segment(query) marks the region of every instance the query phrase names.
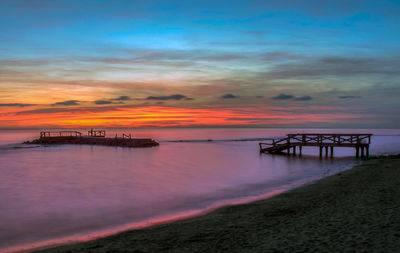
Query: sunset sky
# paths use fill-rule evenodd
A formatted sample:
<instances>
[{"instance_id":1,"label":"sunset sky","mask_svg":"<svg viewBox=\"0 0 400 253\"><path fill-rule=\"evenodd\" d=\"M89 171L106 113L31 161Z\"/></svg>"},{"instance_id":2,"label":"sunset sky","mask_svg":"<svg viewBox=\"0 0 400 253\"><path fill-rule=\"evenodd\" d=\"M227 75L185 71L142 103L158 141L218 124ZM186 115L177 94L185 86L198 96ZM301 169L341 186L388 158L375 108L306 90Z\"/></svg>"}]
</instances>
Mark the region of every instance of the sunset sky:
<instances>
[{"instance_id":1,"label":"sunset sky","mask_svg":"<svg viewBox=\"0 0 400 253\"><path fill-rule=\"evenodd\" d=\"M315 0L309 1L205 1L113 1L1 0L0 5L0 128L159 127L286 127L400 128L400 1Z\"/></svg>"}]
</instances>

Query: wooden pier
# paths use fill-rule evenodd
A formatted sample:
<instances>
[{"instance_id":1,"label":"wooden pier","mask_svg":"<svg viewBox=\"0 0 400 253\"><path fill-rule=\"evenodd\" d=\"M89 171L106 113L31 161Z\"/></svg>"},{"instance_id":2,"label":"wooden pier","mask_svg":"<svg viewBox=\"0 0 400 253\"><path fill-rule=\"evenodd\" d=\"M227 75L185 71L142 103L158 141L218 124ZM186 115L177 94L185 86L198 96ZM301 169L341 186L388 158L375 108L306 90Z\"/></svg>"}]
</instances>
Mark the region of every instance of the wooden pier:
<instances>
[{"instance_id":1,"label":"wooden pier","mask_svg":"<svg viewBox=\"0 0 400 253\"><path fill-rule=\"evenodd\" d=\"M40 132L40 138L32 141L27 141L23 143L26 144L52 145L67 144L75 144L98 145L108 146L127 147L135 148L140 147L151 147L160 145L155 141L149 138L132 138L131 134L122 134L122 138L119 138L116 134L115 138L106 138L106 130L95 130L91 129L85 137L81 132L77 131L44 131Z\"/></svg>"},{"instance_id":2,"label":"wooden pier","mask_svg":"<svg viewBox=\"0 0 400 253\"><path fill-rule=\"evenodd\" d=\"M302 153L302 148L306 146L319 147L319 156L322 157L325 150L325 156L328 157L330 150L330 156L332 157L334 153L334 147L346 147L355 148L357 158L362 157L369 157L369 146L371 142L371 138L372 134L288 134L286 137L278 139L273 139L271 143L259 143L260 153L267 153L276 154L286 152L289 154L292 152L295 156L297 148L300 156Z\"/></svg>"}]
</instances>

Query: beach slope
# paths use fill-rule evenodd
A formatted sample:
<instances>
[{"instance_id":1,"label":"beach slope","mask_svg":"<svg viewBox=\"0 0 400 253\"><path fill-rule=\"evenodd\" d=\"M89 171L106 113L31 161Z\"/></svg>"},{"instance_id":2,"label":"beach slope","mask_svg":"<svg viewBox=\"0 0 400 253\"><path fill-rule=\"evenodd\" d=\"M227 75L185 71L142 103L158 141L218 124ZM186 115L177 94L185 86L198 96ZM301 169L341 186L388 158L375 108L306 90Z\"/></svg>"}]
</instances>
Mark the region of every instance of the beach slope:
<instances>
[{"instance_id":1,"label":"beach slope","mask_svg":"<svg viewBox=\"0 0 400 253\"><path fill-rule=\"evenodd\" d=\"M43 253L58 252L246 252L400 252L400 156L391 157L371 159L352 169L287 192L272 198L243 205L225 207L203 216L148 228L129 231L98 240L52 248L39 251Z\"/></svg>"}]
</instances>

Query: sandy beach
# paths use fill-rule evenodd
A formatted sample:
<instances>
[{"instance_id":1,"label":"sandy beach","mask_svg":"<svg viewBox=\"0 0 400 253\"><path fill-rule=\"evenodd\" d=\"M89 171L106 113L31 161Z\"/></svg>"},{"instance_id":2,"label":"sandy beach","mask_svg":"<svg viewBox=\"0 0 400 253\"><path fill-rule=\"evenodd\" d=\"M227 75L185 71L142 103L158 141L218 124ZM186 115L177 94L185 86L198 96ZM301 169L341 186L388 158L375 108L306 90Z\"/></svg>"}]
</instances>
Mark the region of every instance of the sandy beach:
<instances>
[{"instance_id":1,"label":"sandy beach","mask_svg":"<svg viewBox=\"0 0 400 253\"><path fill-rule=\"evenodd\" d=\"M311 184L292 190L272 198L243 205L225 207L203 216L139 230L132 230L98 240L42 250L37 252L181 252L370 252L395 252L400 250L400 174L400 156L390 156L371 159L347 171L323 179Z\"/></svg>"}]
</instances>

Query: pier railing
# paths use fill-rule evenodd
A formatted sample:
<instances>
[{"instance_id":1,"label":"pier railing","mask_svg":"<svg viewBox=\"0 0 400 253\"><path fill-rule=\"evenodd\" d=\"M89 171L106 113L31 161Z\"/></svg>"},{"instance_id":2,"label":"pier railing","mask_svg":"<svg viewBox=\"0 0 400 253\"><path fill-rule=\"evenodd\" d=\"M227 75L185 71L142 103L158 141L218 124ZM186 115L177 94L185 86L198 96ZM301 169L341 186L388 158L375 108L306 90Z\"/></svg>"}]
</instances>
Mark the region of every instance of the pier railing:
<instances>
[{"instance_id":1,"label":"pier railing","mask_svg":"<svg viewBox=\"0 0 400 253\"><path fill-rule=\"evenodd\" d=\"M52 131L41 131L40 134L40 138L58 137L82 137L82 133L77 131L56 131L58 132Z\"/></svg>"},{"instance_id":2,"label":"pier railing","mask_svg":"<svg viewBox=\"0 0 400 253\"><path fill-rule=\"evenodd\" d=\"M360 150L363 157L364 153L364 148L368 157L369 151L369 145L371 142L371 138L372 134L288 134L288 136L277 139L273 139L272 142L268 143L267 142L259 143L260 148L260 152L279 153L285 150L289 153L291 148L293 148L293 153L296 154L296 147L299 147L300 155L303 146L316 146L320 148L320 157L322 154L322 149L325 148L326 150L326 155L328 152L328 146L331 150L331 155L333 155L333 147L352 147L356 148L356 155L358 158Z\"/></svg>"},{"instance_id":3,"label":"pier railing","mask_svg":"<svg viewBox=\"0 0 400 253\"><path fill-rule=\"evenodd\" d=\"M294 143L313 144L311 143L320 144L336 144L340 145L344 144L370 144L371 140L371 134L287 134L289 143Z\"/></svg>"},{"instance_id":4,"label":"pier railing","mask_svg":"<svg viewBox=\"0 0 400 253\"><path fill-rule=\"evenodd\" d=\"M61 137L82 137L82 133L78 131L41 131L40 134L40 138L44 138ZM91 129L93 130L88 131L88 135L84 137L105 137L105 130L95 130Z\"/></svg>"},{"instance_id":5,"label":"pier railing","mask_svg":"<svg viewBox=\"0 0 400 253\"><path fill-rule=\"evenodd\" d=\"M272 142L268 143L264 142L259 144L263 145L267 145L274 146L281 144L329 144L345 145L348 144L370 144L372 134L288 134L287 137L277 139L273 139Z\"/></svg>"},{"instance_id":6,"label":"pier railing","mask_svg":"<svg viewBox=\"0 0 400 253\"><path fill-rule=\"evenodd\" d=\"M96 130L90 129L92 130L88 131L88 136L91 137L105 137L106 133L105 132L107 131L103 130Z\"/></svg>"}]
</instances>

